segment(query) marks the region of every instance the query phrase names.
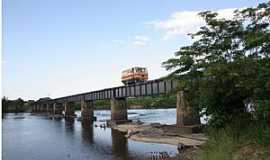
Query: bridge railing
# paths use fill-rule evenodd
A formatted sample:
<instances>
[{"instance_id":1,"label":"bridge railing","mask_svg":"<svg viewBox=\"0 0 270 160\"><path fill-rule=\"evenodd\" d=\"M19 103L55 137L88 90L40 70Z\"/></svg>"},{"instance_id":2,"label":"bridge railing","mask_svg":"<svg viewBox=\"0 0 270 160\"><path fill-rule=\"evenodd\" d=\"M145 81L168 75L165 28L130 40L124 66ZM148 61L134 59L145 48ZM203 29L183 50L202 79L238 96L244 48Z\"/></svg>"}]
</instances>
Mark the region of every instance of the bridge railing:
<instances>
[{"instance_id":1,"label":"bridge railing","mask_svg":"<svg viewBox=\"0 0 270 160\"><path fill-rule=\"evenodd\" d=\"M83 99L88 101L95 100L100 100L116 98L135 97L149 96L153 96L172 92L174 90L177 88L177 81L173 80L165 80L160 79L156 80L153 80L140 83L137 83L133 85L115 87L111 88L103 89L101 90L84 93L68 96L58 98L49 100L50 101L42 101L37 103L51 104L55 103L74 102L79 101Z\"/></svg>"}]
</instances>

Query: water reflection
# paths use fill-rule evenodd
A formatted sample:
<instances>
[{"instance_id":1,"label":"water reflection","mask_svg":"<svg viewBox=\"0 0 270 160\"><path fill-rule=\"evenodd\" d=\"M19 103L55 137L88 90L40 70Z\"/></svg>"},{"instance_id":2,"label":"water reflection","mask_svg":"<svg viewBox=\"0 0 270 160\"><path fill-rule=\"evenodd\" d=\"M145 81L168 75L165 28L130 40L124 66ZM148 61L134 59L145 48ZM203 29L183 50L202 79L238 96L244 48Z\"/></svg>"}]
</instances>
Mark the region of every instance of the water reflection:
<instances>
[{"instance_id":1,"label":"water reflection","mask_svg":"<svg viewBox=\"0 0 270 160\"><path fill-rule=\"evenodd\" d=\"M115 156L119 157L124 160L125 160L129 159L128 154L128 145L127 140L125 136L125 133L123 133L113 129L111 129L112 146L112 152Z\"/></svg>"},{"instance_id":2,"label":"water reflection","mask_svg":"<svg viewBox=\"0 0 270 160\"><path fill-rule=\"evenodd\" d=\"M73 119L65 119L65 128L67 132L74 132L74 124L75 120Z\"/></svg>"},{"instance_id":3,"label":"water reflection","mask_svg":"<svg viewBox=\"0 0 270 160\"><path fill-rule=\"evenodd\" d=\"M81 133L82 137L82 142L85 144L90 144L94 143L94 139L93 138L94 134L93 127L93 122L89 121L82 121L81 123L82 129Z\"/></svg>"},{"instance_id":4,"label":"water reflection","mask_svg":"<svg viewBox=\"0 0 270 160\"><path fill-rule=\"evenodd\" d=\"M78 121L75 119L64 119L59 118L49 119L48 117L39 115L33 115L26 113L16 115L14 114L8 114L4 115L3 124L3 160L31 159L46 160L50 159L73 160L83 159L84 160L98 160L102 159L106 160L108 159L113 160L144 159L148 153L155 151L165 151L174 153L177 152L176 148L177 147L163 144L155 144L138 142L127 139L124 134L116 130L110 130L112 129L99 126L104 123L103 119L109 119L108 115L109 111L95 111L98 121L92 124L90 121L82 122ZM159 119L169 123L168 115L166 112L154 111L147 111L135 110L132 112L143 113L143 115L139 114L135 118L135 114L132 114L133 118L140 119L148 122L152 122L156 120L157 115L159 115ZM172 114L176 111L166 111ZM18 119L18 117L26 117L23 119Z\"/></svg>"}]
</instances>

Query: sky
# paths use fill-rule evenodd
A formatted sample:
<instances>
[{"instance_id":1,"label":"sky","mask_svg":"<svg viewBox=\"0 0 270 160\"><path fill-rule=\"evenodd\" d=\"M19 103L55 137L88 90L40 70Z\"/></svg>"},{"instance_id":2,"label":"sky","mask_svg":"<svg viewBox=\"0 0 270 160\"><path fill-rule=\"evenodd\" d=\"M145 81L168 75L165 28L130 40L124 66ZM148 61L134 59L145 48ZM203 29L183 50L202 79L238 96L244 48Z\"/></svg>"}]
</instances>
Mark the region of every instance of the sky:
<instances>
[{"instance_id":1,"label":"sky","mask_svg":"<svg viewBox=\"0 0 270 160\"><path fill-rule=\"evenodd\" d=\"M121 85L121 74L122 70L137 66L147 67L149 74L149 79L156 79L165 76L169 73L162 67L161 63L174 56L175 52L181 47L193 43L187 34L196 32L200 26L204 24L203 20L197 16L197 12L208 10L216 11L220 14L220 18L231 18L235 9L254 6L261 2L266 2L261 0L206 0L202 1L194 0L112 0L3 0L2 25L2 95L12 99L22 98L26 100L47 97L55 98L63 96L113 87Z\"/></svg>"}]
</instances>

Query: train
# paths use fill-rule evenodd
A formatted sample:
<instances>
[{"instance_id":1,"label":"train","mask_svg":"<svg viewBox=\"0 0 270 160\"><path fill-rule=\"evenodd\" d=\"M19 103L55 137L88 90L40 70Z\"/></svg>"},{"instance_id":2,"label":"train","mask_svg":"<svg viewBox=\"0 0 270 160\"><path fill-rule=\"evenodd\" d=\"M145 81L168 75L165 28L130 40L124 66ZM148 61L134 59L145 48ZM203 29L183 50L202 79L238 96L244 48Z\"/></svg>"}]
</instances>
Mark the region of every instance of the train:
<instances>
[{"instance_id":1,"label":"train","mask_svg":"<svg viewBox=\"0 0 270 160\"><path fill-rule=\"evenodd\" d=\"M144 82L148 80L148 73L147 68L141 67L133 67L128 69L127 69L123 71L122 70L122 74L121 79L123 84L125 85L129 85L141 82Z\"/></svg>"}]
</instances>

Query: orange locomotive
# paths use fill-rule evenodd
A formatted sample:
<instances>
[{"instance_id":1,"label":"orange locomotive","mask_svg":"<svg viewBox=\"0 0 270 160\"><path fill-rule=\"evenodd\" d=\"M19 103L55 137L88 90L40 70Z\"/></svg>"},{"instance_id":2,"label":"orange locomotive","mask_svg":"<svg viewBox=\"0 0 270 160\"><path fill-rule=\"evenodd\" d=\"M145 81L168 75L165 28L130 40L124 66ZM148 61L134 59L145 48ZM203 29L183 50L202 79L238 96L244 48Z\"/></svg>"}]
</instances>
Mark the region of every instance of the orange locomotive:
<instances>
[{"instance_id":1,"label":"orange locomotive","mask_svg":"<svg viewBox=\"0 0 270 160\"><path fill-rule=\"evenodd\" d=\"M122 82L126 85L133 84L139 82L143 82L148 80L148 73L146 68L140 67L134 67L123 71L122 74Z\"/></svg>"}]
</instances>

